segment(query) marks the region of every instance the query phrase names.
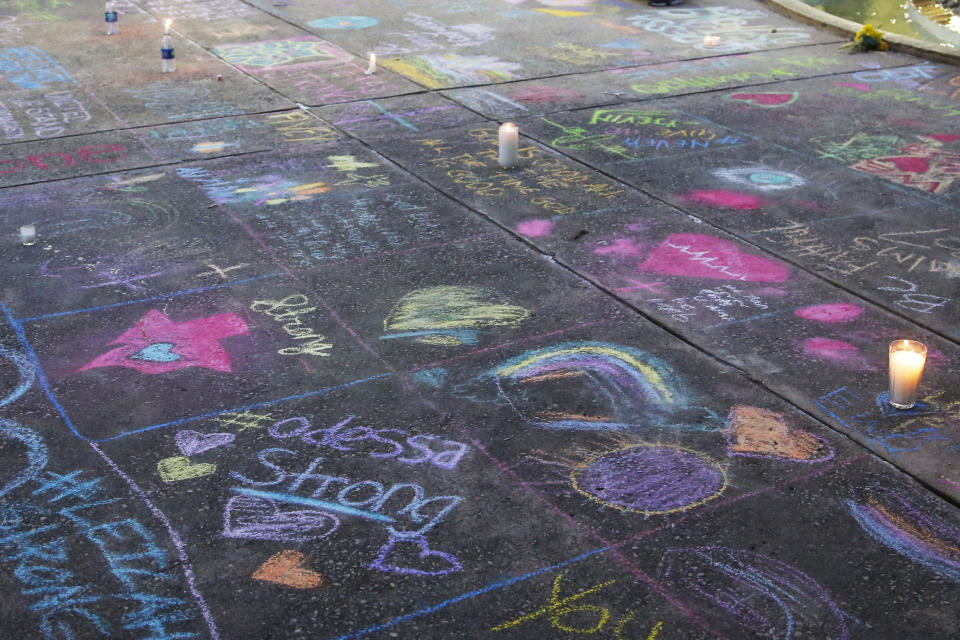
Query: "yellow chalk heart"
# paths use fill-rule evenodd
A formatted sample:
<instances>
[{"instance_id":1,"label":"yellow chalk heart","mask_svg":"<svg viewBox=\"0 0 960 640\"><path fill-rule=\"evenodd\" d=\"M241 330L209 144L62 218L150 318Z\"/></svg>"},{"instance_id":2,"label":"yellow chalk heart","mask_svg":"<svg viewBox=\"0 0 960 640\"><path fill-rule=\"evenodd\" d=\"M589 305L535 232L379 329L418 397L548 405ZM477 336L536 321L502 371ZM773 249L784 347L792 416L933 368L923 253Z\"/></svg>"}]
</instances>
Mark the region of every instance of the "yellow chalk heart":
<instances>
[{"instance_id":1,"label":"yellow chalk heart","mask_svg":"<svg viewBox=\"0 0 960 640\"><path fill-rule=\"evenodd\" d=\"M216 471L216 464L204 463L192 464L188 457L180 456L175 456L158 461L157 470L164 482L170 483L210 475Z\"/></svg>"}]
</instances>

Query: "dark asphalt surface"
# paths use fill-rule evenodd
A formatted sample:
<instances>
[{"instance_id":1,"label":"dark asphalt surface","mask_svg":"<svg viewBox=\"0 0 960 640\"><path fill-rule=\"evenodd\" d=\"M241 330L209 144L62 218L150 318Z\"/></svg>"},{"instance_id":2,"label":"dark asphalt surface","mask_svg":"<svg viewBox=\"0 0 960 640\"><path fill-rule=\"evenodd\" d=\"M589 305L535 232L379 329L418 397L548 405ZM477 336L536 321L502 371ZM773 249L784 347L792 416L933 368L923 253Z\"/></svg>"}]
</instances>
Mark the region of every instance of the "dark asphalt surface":
<instances>
[{"instance_id":1,"label":"dark asphalt surface","mask_svg":"<svg viewBox=\"0 0 960 640\"><path fill-rule=\"evenodd\" d=\"M0 6L0 540L0 637L21 639L530 639L948 639L960 637L960 229L960 69L898 52L849 54L836 34L792 21L752 0L701 1L663 10L624 0L272 0L119 0L119 34L106 36L103 3L86 0L5 0ZM899 337L921 340L929 350L916 408L898 412L887 403L887 345ZM507 170L497 164L498 125L506 120L520 125L519 163ZM169 18L177 71L161 74L160 40ZM38 242L24 247L18 230L34 224Z\"/></svg>"}]
</instances>

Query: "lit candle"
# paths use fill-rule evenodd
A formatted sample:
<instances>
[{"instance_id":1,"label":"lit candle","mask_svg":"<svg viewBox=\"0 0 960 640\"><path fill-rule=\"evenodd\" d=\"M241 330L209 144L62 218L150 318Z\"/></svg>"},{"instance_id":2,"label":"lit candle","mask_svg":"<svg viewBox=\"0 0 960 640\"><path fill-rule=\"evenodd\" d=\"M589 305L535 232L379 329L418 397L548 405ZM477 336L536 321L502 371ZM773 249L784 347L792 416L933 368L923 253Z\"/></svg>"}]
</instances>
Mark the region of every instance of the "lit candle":
<instances>
[{"instance_id":1,"label":"lit candle","mask_svg":"<svg viewBox=\"0 0 960 640\"><path fill-rule=\"evenodd\" d=\"M161 50L162 72L167 73L176 71L176 65L174 49L172 40L169 34L172 20L168 19L164 25L164 33L161 42Z\"/></svg>"},{"instance_id":2,"label":"lit candle","mask_svg":"<svg viewBox=\"0 0 960 640\"><path fill-rule=\"evenodd\" d=\"M108 0L105 5L106 35L113 35L117 34L119 30L118 25L118 14L114 6L114 0Z\"/></svg>"},{"instance_id":3,"label":"lit candle","mask_svg":"<svg viewBox=\"0 0 960 640\"><path fill-rule=\"evenodd\" d=\"M927 347L922 343L911 340L897 340L890 343L889 350L889 403L897 409L908 409L913 407L916 401L918 385L924 369Z\"/></svg>"},{"instance_id":4,"label":"lit candle","mask_svg":"<svg viewBox=\"0 0 960 640\"><path fill-rule=\"evenodd\" d=\"M499 129L499 163L501 167L506 168L513 167L518 162L518 129L517 125L508 122L501 125Z\"/></svg>"},{"instance_id":5,"label":"lit candle","mask_svg":"<svg viewBox=\"0 0 960 640\"><path fill-rule=\"evenodd\" d=\"M36 230L35 225L24 225L19 228L19 233L21 241L24 246L30 246L36 244Z\"/></svg>"},{"instance_id":6,"label":"lit candle","mask_svg":"<svg viewBox=\"0 0 960 640\"><path fill-rule=\"evenodd\" d=\"M368 67L365 72L366 75L372 74L377 72L377 62L375 53L369 53L369 62Z\"/></svg>"},{"instance_id":7,"label":"lit candle","mask_svg":"<svg viewBox=\"0 0 960 640\"><path fill-rule=\"evenodd\" d=\"M721 43L721 37L712 35L708 35L704 37L703 43L706 47L711 48L717 46Z\"/></svg>"}]
</instances>

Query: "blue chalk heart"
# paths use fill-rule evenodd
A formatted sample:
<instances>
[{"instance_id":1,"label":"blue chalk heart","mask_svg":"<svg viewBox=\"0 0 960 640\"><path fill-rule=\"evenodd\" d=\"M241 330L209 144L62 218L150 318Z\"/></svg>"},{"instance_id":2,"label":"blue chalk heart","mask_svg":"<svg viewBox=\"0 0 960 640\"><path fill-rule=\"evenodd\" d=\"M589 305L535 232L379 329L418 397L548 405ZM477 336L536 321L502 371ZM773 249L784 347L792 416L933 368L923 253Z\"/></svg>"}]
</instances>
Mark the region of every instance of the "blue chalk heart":
<instances>
[{"instance_id":1,"label":"blue chalk heart","mask_svg":"<svg viewBox=\"0 0 960 640\"><path fill-rule=\"evenodd\" d=\"M172 351L173 343L156 343L150 345L130 356L133 359L157 362L173 362L180 359L181 355Z\"/></svg>"}]
</instances>

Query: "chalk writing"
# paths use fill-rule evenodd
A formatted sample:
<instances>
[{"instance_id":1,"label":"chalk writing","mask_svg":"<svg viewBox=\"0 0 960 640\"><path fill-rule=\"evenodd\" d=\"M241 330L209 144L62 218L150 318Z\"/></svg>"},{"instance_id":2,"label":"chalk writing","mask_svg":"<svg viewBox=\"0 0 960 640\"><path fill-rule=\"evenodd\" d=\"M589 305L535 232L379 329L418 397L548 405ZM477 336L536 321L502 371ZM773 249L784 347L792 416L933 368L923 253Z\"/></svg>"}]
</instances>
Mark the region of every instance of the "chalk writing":
<instances>
[{"instance_id":1,"label":"chalk writing","mask_svg":"<svg viewBox=\"0 0 960 640\"><path fill-rule=\"evenodd\" d=\"M102 164L115 162L128 156L123 146L115 144L108 145L89 145L82 147L71 153L44 153L26 156L21 159L0 159L0 175L19 172L24 170L29 171L56 169L60 163L64 167L78 166L78 160L83 163Z\"/></svg>"},{"instance_id":2,"label":"chalk writing","mask_svg":"<svg viewBox=\"0 0 960 640\"><path fill-rule=\"evenodd\" d=\"M935 228L888 232L870 236L859 236L852 239L854 250L868 252L873 256L883 257L887 261L892 260L895 264L909 273L923 265L927 271L935 273L942 272L951 273L960 269L960 237L953 235L952 228Z\"/></svg>"},{"instance_id":3,"label":"chalk writing","mask_svg":"<svg viewBox=\"0 0 960 640\"><path fill-rule=\"evenodd\" d=\"M122 345L81 366L78 372L96 368L113 366L131 368L143 373L153 375L191 367L203 367L214 371L231 372L230 355L220 343L223 339L248 333L248 327L241 317L229 313L177 323L169 319L161 310L151 310L134 326L109 343Z\"/></svg>"},{"instance_id":4,"label":"chalk writing","mask_svg":"<svg viewBox=\"0 0 960 640\"><path fill-rule=\"evenodd\" d=\"M720 53L736 51L752 51L775 47L802 44L810 41L811 33L807 30L796 27L781 27L774 29L762 21L770 18L770 14L764 11L717 6L700 8L672 8L665 12L645 12L628 17L627 22L634 27L653 33L661 34L676 42L691 46L696 49ZM718 36L721 41L716 44L706 44L703 37L710 35Z\"/></svg>"},{"instance_id":5,"label":"chalk writing","mask_svg":"<svg viewBox=\"0 0 960 640\"><path fill-rule=\"evenodd\" d=\"M885 276L886 279L894 281L898 284L877 288L883 291L890 291L902 294L900 298L895 301L895 305L921 313L931 313L936 309L949 303L952 299L937 295L921 293L915 283L893 276Z\"/></svg>"},{"instance_id":6,"label":"chalk writing","mask_svg":"<svg viewBox=\"0 0 960 640\"><path fill-rule=\"evenodd\" d=\"M197 617L189 603L179 597L157 594L154 590L178 586L180 580L172 571L174 566L167 554L157 543L153 533L135 518L107 519L100 515L104 507L121 500L106 493L101 478L85 478L80 470L63 475L47 471L32 480L34 496L43 496L36 503L20 502L0 507L0 561L17 563L13 573L22 584L24 596L40 596L29 607L39 618L39 627L44 638L81 637L85 635L125 635L154 639L197 638L201 636L190 629ZM106 578L96 584L81 581L70 569L76 558L89 556L91 552L99 554L107 569ZM25 520L38 514L55 522L39 527L28 525ZM113 614L105 604L115 599L128 603L124 612Z\"/></svg>"},{"instance_id":7,"label":"chalk writing","mask_svg":"<svg viewBox=\"0 0 960 640\"><path fill-rule=\"evenodd\" d=\"M746 83L758 80L773 80L783 78L797 77L801 74L789 70L784 67L763 70L743 71L729 74L670 79L652 83L635 83L630 86L631 90L641 95L666 94L692 89L706 89L738 83Z\"/></svg>"},{"instance_id":8,"label":"chalk writing","mask_svg":"<svg viewBox=\"0 0 960 640\"><path fill-rule=\"evenodd\" d=\"M144 107L167 120L187 120L239 115L244 112L236 106L218 98L210 98L210 89L198 83L187 84L168 82L155 82L145 86L123 89L127 94L144 103Z\"/></svg>"},{"instance_id":9,"label":"chalk writing","mask_svg":"<svg viewBox=\"0 0 960 640\"><path fill-rule=\"evenodd\" d=\"M868 447L878 449L895 458L901 458L903 454L930 448L938 449L953 441L937 427L950 423L938 422L928 423L928 418L923 414L930 406L918 404L914 409L898 411L896 416L890 416L884 411L887 406L886 399L866 397L863 392L844 386L821 396L817 402L820 408L844 427L866 438ZM911 429L901 428L901 423L909 419Z\"/></svg>"},{"instance_id":10,"label":"chalk writing","mask_svg":"<svg viewBox=\"0 0 960 640\"><path fill-rule=\"evenodd\" d=\"M817 234L808 224L789 220L782 225L756 231L755 234L770 234L763 236L764 240L785 247L789 254L798 257L810 259L815 268L825 269L849 276L871 268L878 264L878 261L863 262L853 250L845 246L837 246L836 241Z\"/></svg>"},{"instance_id":11,"label":"chalk writing","mask_svg":"<svg viewBox=\"0 0 960 640\"><path fill-rule=\"evenodd\" d=\"M261 300L253 302L249 307L252 311L264 314L281 324L284 331L296 341L304 340L294 346L281 348L278 353L282 355L311 355L323 357L330 356L329 350L333 348L333 344L326 341L324 336L316 334L314 330L304 325L301 316L316 312L317 308L309 305L309 300L305 294L295 294L279 300Z\"/></svg>"},{"instance_id":12,"label":"chalk writing","mask_svg":"<svg viewBox=\"0 0 960 640\"><path fill-rule=\"evenodd\" d=\"M451 53L440 55L405 56L384 61L383 66L431 89L436 89L468 84L482 84L512 80L521 66L519 63L505 62L494 56L482 55L467 56Z\"/></svg>"},{"instance_id":13,"label":"chalk writing","mask_svg":"<svg viewBox=\"0 0 960 640\"><path fill-rule=\"evenodd\" d=\"M260 69L269 69L282 66L309 64L311 66L328 66L350 61L353 57L349 53L330 43L313 36L302 37L279 40L218 45L210 51L243 71L256 73Z\"/></svg>"},{"instance_id":14,"label":"chalk writing","mask_svg":"<svg viewBox=\"0 0 960 640\"><path fill-rule=\"evenodd\" d=\"M830 89L830 93L852 97L866 101L880 101L886 103L890 101L903 102L916 105L929 110L937 112L943 117L952 117L960 115L960 109L955 103L947 102L942 102L907 89L872 89L865 91L845 86L838 86Z\"/></svg>"},{"instance_id":15,"label":"chalk writing","mask_svg":"<svg viewBox=\"0 0 960 640\"><path fill-rule=\"evenodd\" d=\"M358 446L369 456L377 458L392 458L402 463L412 465L427 463L444 469L453 470L470 450L468 446L434 434L409 435L409 430L395 428L375 429L357 425L348 426L356 416L350 416L331 427L314 429L309 420L303 417L290 418L276 422L268 430L271 436L278 439L296 438L307 445L332 448L344 452L354 452ZM399 439L406 436L402 445Z\"/></svg>"},{"instance_id":16,"label":"chalk writing","mask_svg":"<svg viewBox=\"0 0 960 640\"><path fill-rule=\"evenodd\" d=\"M242 177L230 178L222 171L213 171L197 167L178 167L175 172L181 177L201 184L212 200L218 203L251 204L273 206L294 202L311 200L315 196L328 192L332 188L327 183L319 181L309 182L300 182L282 177L279 173L263 175L255 179Z\"/></svg>"},{"instance_id":17,"label":"chalk writing","mask_svg":"<svg viewBox=\"0 0 960 640\"><path fill-rule=\"evenodd\" d=\"M708 312L721 321L731 321L736 319L738 315L743 315L740 309L755 310L762 310L770 308L760 297L742 290L732 285L724 285L713 288L702 289L693 297L657 298L645 298L644 301L655 305L658 312L666 314L675 320L684 323L696 316L702 311Z\"/></svg>"},{"instance_id":18,"label":"chalk writing","mask_svg":"<svg viewBox=\"0 0 960 640\"><path fill-rule=\"evenodd\" d=\"M0 75L3 79L21 89L55 89L61 84L76 84L75 80L47 54L39 48L31 46L0 49Z\"/></svg>"},{"instance_id":19,"label":"chalk writing","mask_svg":"<svg viewBox=\"0 0 960 640\"><path fill-rule=\"evenodd\" d=\"M272 126L285 138L291 142L325 142L335 140L338 135L333 129L327 126L318 119L300 110L285 113L271 114L265 117L268 124Z\"/></svg>"},{"instance_id":20,"label":"chalk writing","mask_svg":"<svg viewBox=\"0 0 960 640\"><path fill-rule=\"evenodd\" d=\"M448 26L430 16L414 13L407 13L402 21L417 26L418 30L405 31L391 30L384 32L384 38L399 37L407 40L410 45L404 46L390 42L379 43L374 51L378 54L394 56L416 52L439 50L447 50L452 48L476 46L491 42L494 38L494 29L486 25L474 23Z\"/></svg>"},{"instance_id":21,"label":"chalk writing","mask_svg":"<svg viewBox=\"0 0 960 640\"><path fill-rule=\"evenodd\" d=\"M254 7L234 0L206 0L199 2L184 0L142 0L141 3L155 15L168 16L172 19L177 20L187 19L192 20L215 21L225 21L231 18L248 18L259 13Z\"/></svg>"}]
</instances>

